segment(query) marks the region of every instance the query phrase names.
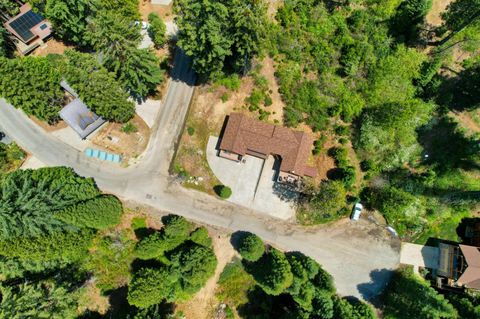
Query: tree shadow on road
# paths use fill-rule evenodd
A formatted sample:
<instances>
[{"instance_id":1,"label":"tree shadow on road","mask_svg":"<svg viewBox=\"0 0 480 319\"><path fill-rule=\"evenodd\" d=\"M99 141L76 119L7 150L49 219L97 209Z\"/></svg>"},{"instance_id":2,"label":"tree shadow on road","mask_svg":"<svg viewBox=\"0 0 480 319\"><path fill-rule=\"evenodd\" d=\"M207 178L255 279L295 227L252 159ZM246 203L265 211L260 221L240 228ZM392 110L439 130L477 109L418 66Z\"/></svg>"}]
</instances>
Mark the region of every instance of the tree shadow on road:
<instances>
[{"instance_id":1,"label":"tree shadow on road","mask_svg":"<svg viewBox=\"0 0 480 319\"><path fill-rule=\"evenodd\" d=\"M373 304L377 308L381 306L380 299L379 297L384 290L386 288L392 277L394 272L388 269L374 269L370 274L371 281L367 283L363 283L356 286L361 295L363 299L368 301Z\"/></svg>"}]
</instances>

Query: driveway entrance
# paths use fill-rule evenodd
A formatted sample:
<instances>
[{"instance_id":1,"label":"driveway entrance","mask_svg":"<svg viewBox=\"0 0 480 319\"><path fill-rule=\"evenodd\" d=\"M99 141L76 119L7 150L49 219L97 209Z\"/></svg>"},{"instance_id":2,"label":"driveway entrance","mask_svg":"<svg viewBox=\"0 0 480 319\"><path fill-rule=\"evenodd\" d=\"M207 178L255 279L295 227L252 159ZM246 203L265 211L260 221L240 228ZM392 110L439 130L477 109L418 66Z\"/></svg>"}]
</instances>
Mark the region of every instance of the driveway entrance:
<instances>
[{"instance_id":1,"label":"driveway entrance","mask_svg":"<svg viewBox=\"0 0 480 319\"><path fill-rule=\"evenodd\" d=\"M275 180L277 173L274 156L270 156L265 160L257 157L246 155L243 162L237 162L224 158L218 156L218 151L216 147L218 143L218 137L210 136L207 148L207 159L210 167L215 175L224 185L229 186L232 190L232 195L228 201L244 206L280 219L288 219L293 217L295 213L293 204L293 200L287 200L283 197L278 196Z\"/></svg>"},{"instance_id":2,"label":"driveway entrance","mask_svg":"<svg viewBox=\"0 0 480 319\"><path fill-rule=\"evenodd\" d=\"M402 243L400 261L400 263L408 265L412 265L417 271L419 267L434 269L438 269L439 255L439 249L436 247L426 246L409 243Z\"/></svg>"}]
</instances>

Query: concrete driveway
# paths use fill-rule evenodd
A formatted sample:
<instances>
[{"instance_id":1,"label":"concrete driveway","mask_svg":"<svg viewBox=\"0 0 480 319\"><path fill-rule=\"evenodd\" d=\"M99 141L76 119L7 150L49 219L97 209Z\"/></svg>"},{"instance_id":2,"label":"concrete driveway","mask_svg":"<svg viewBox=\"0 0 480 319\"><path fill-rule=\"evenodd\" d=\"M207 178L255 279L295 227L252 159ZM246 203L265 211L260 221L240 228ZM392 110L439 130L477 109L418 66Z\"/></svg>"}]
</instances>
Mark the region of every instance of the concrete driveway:
<instances>
[{"instance_id":1,"label":"concrete driveway","mask_svg":"<svg viewBox=\"0 0 480 319\"><path fill-rule=\"evenodd\" d=\"M295 208L293 204L293 200L287 200L278 196L275 190L275 178L276 174L275 165L275 159L271 156L265 160L252 156L244 156L245 162L237 162L217 156L218 152L216 148L218 141L218 137L210 136L207 147L207 160L211 169L218 179L225 185L229 186L232 190L232 195L228 201L280 219L286 220L292 218L295 213Z\"/></svg>"},{"instance_id":2,"label":"concrete driveway","mask_svg":"<svg viewBox=\"0 0 480 319\"><path fill-rule=\"evenodd\" d=\"M400 263L408 265L412 265L417 272L419 267L434 269L438 269L439 259L439 251L438 247L425 246L409 243L402 243L400 259Z\"/></svg>"}]
</instances>

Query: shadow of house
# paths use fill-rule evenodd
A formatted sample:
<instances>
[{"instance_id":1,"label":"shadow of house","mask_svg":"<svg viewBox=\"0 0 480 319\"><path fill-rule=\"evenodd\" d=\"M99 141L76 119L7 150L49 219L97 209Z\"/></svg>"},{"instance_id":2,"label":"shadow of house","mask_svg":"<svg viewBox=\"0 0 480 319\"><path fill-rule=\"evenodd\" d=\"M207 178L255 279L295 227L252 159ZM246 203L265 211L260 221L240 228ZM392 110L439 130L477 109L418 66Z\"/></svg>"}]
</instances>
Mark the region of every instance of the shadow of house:
<instances>
[{"instance_id":1,"label":"shadow of house","mask_svg":"<svg viewBox=\"0 0 480 319\"><path fill-rule=\"evenodd\" d=\"M364 300L371 302L374 306L379 307L381 306L380 299L381 292L383 292L388 285L394 273L392 270L386 269L376 269L370 272L370 282L357 285L357 288L361 295Z\"/></svg>"},{"instance_id":2,"label":"shadow of house","mask_svg":"<svg viewBox=\"0 0 480 319\"><path fill-rule=\"evenodd\" d=\"M456 230L458 236L462 239L462 243L476 247L480 247L480 218L463 218L460 223Z\"/></svg>"}]
</instances>

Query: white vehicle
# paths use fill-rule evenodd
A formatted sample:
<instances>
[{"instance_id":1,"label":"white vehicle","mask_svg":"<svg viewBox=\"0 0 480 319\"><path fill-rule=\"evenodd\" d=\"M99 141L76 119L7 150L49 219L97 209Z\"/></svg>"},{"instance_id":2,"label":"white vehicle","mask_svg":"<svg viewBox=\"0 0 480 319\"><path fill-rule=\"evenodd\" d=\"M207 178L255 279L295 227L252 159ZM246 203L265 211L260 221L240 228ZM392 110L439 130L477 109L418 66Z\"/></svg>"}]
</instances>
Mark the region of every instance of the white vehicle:
<instances>
[{"instance_id":1,"label":"white vehicle","mask_svg":"<svg viewBox=\"0 0 480 319\"><path fill-rule=\"evenodd\" d=\"M353 211L351 216L351 220L353 221L357 221L359 219L362 212L363 206L361 203L356 203L354 206Z\"/></svg>"},{"instance_id":2,"label":"white vehicle","mask_svg":"<svg viewBox=\"0 0 480 319\"><path fill-rule=\"evenodd\" d=\"M398 234L394 228L390 226L389 226L386 228L389 233L394 237L398 237Z\"/></svg>"}]
</instances>

